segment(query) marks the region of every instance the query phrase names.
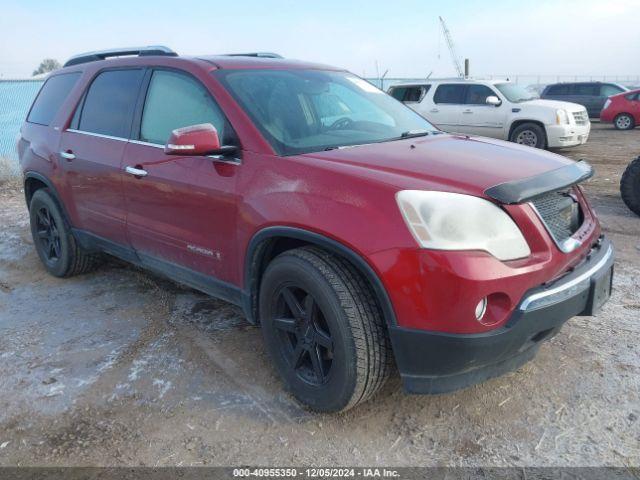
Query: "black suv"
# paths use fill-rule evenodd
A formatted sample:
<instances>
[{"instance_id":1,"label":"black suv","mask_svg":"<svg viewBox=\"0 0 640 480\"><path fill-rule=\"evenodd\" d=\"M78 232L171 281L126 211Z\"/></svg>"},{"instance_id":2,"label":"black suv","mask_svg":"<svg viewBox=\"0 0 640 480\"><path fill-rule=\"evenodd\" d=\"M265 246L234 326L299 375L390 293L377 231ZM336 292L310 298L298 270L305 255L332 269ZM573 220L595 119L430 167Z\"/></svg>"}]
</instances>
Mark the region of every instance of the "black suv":
<instances>
[{"instance_id":1,"label":"black suv","mask_svg":"<svg viewBox=\"0 0 640 480\"><path fill-rule=\"evenodd\" d=\"M607 98L628 90L624 87L614 83L590 82L576 82L574 83L557 83L546 86L541 95L543 99L566 101L583 105L587 110L590 118L599 118L602 109Z\"/></svg>"}]
</instances>

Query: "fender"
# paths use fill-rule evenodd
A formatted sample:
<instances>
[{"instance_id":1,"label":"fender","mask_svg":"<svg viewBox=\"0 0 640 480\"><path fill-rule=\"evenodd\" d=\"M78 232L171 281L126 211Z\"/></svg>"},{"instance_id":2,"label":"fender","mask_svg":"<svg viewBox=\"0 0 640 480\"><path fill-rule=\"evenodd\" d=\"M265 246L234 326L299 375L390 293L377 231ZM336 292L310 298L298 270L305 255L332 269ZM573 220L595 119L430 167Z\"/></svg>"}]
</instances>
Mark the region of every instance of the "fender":
<instances>
[{"instance_id":1,"label":"fender","mask_svg":"<svg viewBox=\"0 0 640 480\"><path fill-rule=\"evenodd\" d=\"M52 194L54 198L60 207L63 217L69 228L72 228L72 225L70 221L70 217L63 202L62 203L61 198L53 184L53 183L49 178L42 174L34 171L27 171L24 175L24 180L23 184L25 187L24 189L25 199L28 208L30 202L29 193L26 187L26 184L27 179L32 178L40 181L45 184Z\"/></svg>"},{"instance_id":2,"label":"fender","mask_svg":"<svg viewBox=\"0 0 640 480\"><path fill-rule=\"evenodd\" d=\"M262 268L263 257L266 252L264 247L268 244L267 240L279 237L301 240L311 244L320 246L350 261L373 287L374 293L379 303L388 327L397 325L395 313L392 304L384 286L376 272L362 256L340 242L320 234L300 228L283 226L271 226L261 230L252 237L248 245L245 257L244 278L245 303L243 307L252 323L257 323L257 295L259 283L259 274Z\"/></svg>"}]
</instances>

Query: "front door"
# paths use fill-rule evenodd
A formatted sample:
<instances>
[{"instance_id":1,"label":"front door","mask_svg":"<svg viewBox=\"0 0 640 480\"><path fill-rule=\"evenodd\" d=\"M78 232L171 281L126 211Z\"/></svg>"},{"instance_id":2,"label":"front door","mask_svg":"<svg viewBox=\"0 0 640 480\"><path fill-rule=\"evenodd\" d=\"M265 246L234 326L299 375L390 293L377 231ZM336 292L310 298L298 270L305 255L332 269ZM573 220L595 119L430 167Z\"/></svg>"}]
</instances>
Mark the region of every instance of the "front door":
<instances>
[{"instance_id":1,"label":"front door","mask_svg":"<svg viewBox=\"0 0 640 480\"><path fill-rule=\"evenodd\" d=\"M504 132L506 112L508 106L503 104L498 106L492 105L488 105L486 102L487 97L492 96L500 97L492 89L485 85L477 84L470 84L466 91L464 108L462 110L461 131L464 133L495 138L504 138Z\"/></svg>"},{"instance_id":2,"label":"front door","mask_svg":"<svg viewBox=\"0 0 640 480\"><path fill-rule=\"evenodd\" d=\"M75 227L113 243L123 245L127 244L125 226L126 210L122 187L122 176L121 163L128 139L137 97L144 73L144 69L121 69L104 71L93 80L75 114L69 129L61 134L60 154L63 158L62 167L65 173L64 177L71 196L70 209Z\"/></svg>"},{"instance_id":3,"label":"front door","mask_svg":"<svg viewBox=\"0 0 640 480\"><path fill-rule=\"evenodd\" d=\"M233 281L231 268L236 246L236 181L241 164L232 160L222 161L205 156L187 156L165 155L163 147L173 129L197 124L210 123L215 125L222 143L235 143L235 135L217 104L205 87L191 75L173 70L156 69L151 75L139 125L135 126L135 138L126 147L123 168L132 167L146 172L145 176L125 174L123 185L127 204L127 231L131 243L144 265L161 270L178 267L171 275L192 284L197 283L184 276L203 274L227 282Z\"/></svg>"}]
</instances>

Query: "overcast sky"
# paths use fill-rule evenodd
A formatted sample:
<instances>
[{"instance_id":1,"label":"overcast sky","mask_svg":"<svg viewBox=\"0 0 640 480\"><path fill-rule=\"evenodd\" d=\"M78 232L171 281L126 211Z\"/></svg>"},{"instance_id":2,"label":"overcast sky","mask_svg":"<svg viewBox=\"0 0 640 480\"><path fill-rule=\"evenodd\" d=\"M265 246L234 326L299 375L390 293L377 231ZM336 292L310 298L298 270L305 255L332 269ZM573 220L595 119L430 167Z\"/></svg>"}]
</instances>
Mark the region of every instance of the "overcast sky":
<instances>
[{"instance_id":1,"label":"overcast sky","mask_svg":"<svg viewBox=\"0 0 640 480\"><path fill-rule=\"evenodd\" d=\"M444 17L451 32L460 58L469 57L474 74L607 75L640 75L640 0L540 0L533 2L498 0L471 1L385 0L354 1L342 0L299 1L239 0L151 1L115 0L99 2L84 0L23 0L2 5L0 23L3 40L0 44L0 75L4 77L29 76L42 58L51 57L63 62L71 55L85 51L123 46L160 44L169 46L181 54L196 54L253 51L275 51L287 57L315 61L343 67L363 76L376 76L376 61L381 74L388 69L388 77L422 77L433 71L434 77L454 74L447 47L439 29L438 14Z\"/></svg>"}]
</instances>

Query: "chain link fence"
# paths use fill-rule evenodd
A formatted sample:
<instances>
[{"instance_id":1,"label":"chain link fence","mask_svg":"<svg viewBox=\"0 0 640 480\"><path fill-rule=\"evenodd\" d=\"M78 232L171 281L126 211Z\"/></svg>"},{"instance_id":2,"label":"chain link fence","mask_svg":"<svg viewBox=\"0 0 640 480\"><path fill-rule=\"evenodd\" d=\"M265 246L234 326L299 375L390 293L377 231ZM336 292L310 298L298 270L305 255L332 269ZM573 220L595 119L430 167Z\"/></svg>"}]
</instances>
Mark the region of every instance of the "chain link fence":
<instances>
[{"instance_id":1,"label":"chain link fence","mask_svg":"<svg viewBox=\"0 0 640 480\"><path fill-rule=\"evenodd\" d=\"M0 182L18 175L19 171L16 144L20 128L35 97L43 83L43 79L28 79L8 80L0 79Z\"/></svg>"}]
</instances>

